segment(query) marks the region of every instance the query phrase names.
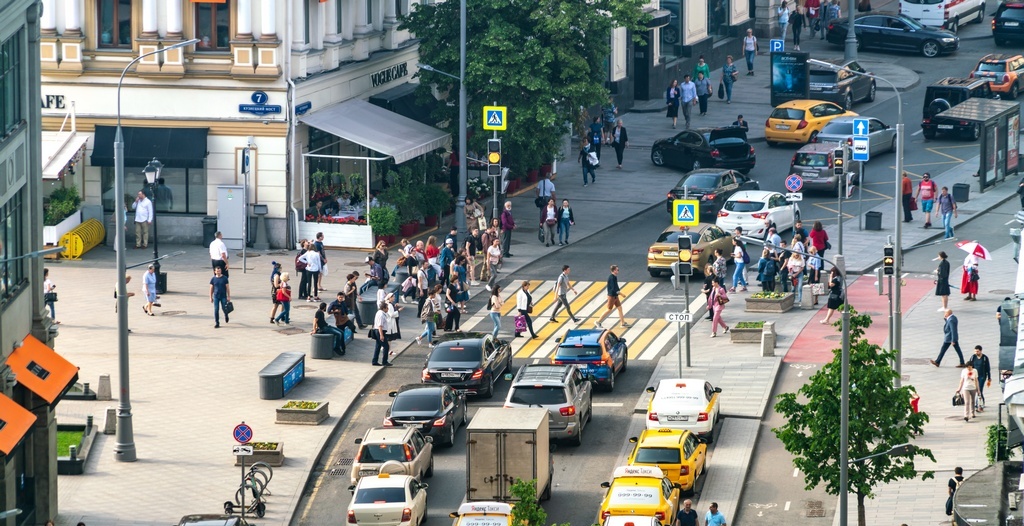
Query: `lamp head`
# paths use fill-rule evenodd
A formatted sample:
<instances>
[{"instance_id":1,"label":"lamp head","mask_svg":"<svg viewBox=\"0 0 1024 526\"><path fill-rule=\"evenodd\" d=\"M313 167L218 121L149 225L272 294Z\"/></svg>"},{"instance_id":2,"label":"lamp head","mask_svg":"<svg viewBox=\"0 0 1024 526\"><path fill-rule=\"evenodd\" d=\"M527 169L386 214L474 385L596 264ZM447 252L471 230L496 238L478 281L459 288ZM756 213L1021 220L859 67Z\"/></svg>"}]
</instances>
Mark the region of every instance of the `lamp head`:
<instances>
[{"instance_id":1,"label":"lamp head","mask_svg":"<svg viewBox=\"0 0 1024 526\"><path fill-rule=\"evenodd\" d=\"M154 184L159 177L163 164L155 158L147 164L143 171L147 181L150 184Z\"/></svg>"}]
</instances>

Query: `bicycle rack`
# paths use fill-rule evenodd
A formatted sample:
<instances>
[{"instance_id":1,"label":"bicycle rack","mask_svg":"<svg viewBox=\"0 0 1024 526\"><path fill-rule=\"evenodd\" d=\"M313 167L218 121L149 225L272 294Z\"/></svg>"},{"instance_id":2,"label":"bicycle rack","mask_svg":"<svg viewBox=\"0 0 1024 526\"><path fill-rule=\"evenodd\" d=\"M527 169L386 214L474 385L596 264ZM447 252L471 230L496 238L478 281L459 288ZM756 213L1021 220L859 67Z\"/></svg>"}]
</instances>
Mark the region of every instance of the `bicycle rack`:
<instances>
[{"instance_id":1,"label":"bicycle rack","mask_svg":"<svg viewBox=\"0 0 1024 526\"><path fill-rule=\"evenodd\" d=\"M234 496L234 501L225 501L223 506L225 514L230 515L238 514L244 519L247 514L254 515L259 518L264 518L266 511L266 495L273 495L267 488L273 476L273 469L264 462L256 462L246 471L243 461L242 470L242 480ZM246 504L246 492L251 493L251 501Z\"/></svg>"}]
</instances>

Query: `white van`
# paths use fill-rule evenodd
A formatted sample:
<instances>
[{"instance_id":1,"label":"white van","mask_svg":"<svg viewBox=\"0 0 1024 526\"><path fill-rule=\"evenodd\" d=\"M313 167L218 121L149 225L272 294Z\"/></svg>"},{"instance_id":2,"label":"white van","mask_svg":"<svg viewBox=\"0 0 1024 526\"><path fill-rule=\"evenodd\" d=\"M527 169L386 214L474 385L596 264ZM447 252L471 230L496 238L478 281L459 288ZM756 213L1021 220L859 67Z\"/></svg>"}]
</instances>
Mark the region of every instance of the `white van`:
<instances>
[{"instance_id":1,"label":"white van","mask_svg":"<svg viewBox=\"0 0 1024 526\"><path fill-rule=\"evenodd\" d=\"M984 19L985 0L899 0L900 14L913 18L925 26L945 28L956 33L960 25L971 22L982 23Z\"/></svg>"}]
</instances>

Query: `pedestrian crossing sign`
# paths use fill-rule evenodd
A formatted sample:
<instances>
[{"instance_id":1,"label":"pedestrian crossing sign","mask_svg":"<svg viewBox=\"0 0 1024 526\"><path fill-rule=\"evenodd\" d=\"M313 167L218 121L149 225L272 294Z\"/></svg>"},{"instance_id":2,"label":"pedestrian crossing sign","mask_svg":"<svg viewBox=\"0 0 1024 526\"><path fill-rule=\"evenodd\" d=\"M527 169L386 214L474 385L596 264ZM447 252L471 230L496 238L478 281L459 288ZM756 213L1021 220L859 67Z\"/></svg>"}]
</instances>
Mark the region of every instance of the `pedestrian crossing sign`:
<instances>
[{"instance_id":1,"label":"pedestrian crossing sign","mask_svg":"<svg viewBox=\"0 0 1024 526\"><path fill-rule=\"evenodd\" d=\"M673 224L676 226L696 226L699 222L699 201L695 200L673 200Z\"/></svg>"},{"instance_id":2,"label":"pedestrian crossing sign","mask_svg":"<svg viewBox=\"0 0 1024 526\"><path fill-rule=\"evenodd\" d=\"M483 129L488 130L494 130L503 131L507 129L507 107L501 106L483 106Z\"/></svg>"}]
</instances>

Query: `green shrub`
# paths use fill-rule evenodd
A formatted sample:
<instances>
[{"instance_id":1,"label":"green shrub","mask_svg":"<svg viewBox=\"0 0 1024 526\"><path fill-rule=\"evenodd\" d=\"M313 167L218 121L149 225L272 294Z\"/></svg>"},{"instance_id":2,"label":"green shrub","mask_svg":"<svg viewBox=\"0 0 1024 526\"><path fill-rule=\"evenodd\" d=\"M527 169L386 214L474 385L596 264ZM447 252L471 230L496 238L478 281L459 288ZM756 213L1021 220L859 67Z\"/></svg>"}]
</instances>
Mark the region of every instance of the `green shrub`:
<instances>
[{"instance_id":1,"label":"green shrub","mask_svg":"<svg viewBox=\"0 0 1024 526\"><path fill-rule=\"evenodd\" d=\"M737 322L734 326L734 328L739 329L760 329L764 327L765 321L743 321Z\"/></svg>"},{"instance_id":2,"label":"green shrub","mask_svg":"<svg viewBox=\"0 0 1024 526\"><path fill-rule=\"evenodd\" d=\"M76 187L70 186L56 189L52 192L44 206L44 226L54 226L73 214L80 208L81 200Z\"/></svg>"},{"instance_id":3,"label":"green shrub","mask_svg":"<svg viewBox=\"0 0 1024 526\"><path fill-rule=\"evenodd\" d=\"M400 222L399 214L396 209L390 206L384 205L371 208L368 217L368 222L372 229L375 236L387 236L396 235L399 231Z\"/></svg>"}]
</instances>

